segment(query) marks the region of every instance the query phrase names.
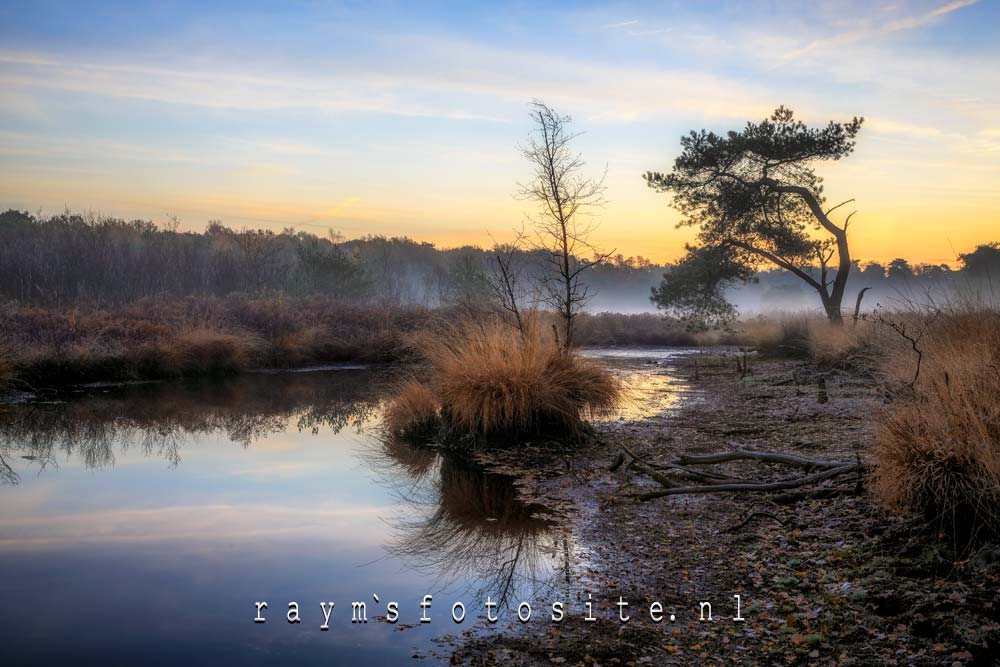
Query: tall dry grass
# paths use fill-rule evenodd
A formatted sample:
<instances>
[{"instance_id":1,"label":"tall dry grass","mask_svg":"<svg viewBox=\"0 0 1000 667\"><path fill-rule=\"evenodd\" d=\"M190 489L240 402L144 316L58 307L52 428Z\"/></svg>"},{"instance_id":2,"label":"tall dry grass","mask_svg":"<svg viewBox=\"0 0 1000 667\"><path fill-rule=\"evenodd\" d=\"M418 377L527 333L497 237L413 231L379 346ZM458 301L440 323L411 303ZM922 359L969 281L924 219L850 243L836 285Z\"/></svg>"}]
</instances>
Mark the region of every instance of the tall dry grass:
<instances>
[{"instance_id":1,"label":"tall dry grass","mask_svg":"<svg viewBox=\"0 0 1000 667\"><path fill-rule=\"evenodd\" d=\"M581 434L586 418L607 413L617 407L620 397L619 383L605 368L572 352L562 350L551 334L547 335L540 326L529 325L523 333L497 319L481 323L463 323L435 333L425 332L415 336L415 348L429 367L429 379L421 399L428 405L433 401L440 405L440 412L448 427L454 431L479 434L528 433L551 430L574 435ZM399 411L390 411L391 419L412 410L408 407L412 400L403 393L398 399ZM407 393L417 393L409 384Z\"/></svg>"},{"instance_id":2,"label":"tall dry grass","mask_svg":"<svg viewBox=\"0 0 1000 667\"><path fill-rule=\"evenodd\" d=\"M922 354L919 373L915 373L918 356L911 342L891 330L882 332L879 342L882 375L889 388L895 391L896 399L879 413L873 453L874 471L872 486L875 498L888 510L922 512L934 525L965 538L982 531L1000 532L1000 313L994 310L960 308L938 312L935 316L913 313L896 316L905 322L908 335L919 339L916 345Z\"/></svg>"},{"instance_id":3,"label":"tall dry grass","mask_svg":"<svg viewBox=\"0 0 1000 667\"><path fill-rule=\"evenodd\" d=\"M236 295L225 298L148 299L109 309L53 309L10 305L0 319L0 349L14 375L34 386L101 380L143 379L233 372L256 367L289 367L338 362L382 362L402 359L408 355L405 339L410 331L427 325L431 315L421 308L364 308L321 297L294 298L277 295L251 297Z\"/></svg>"},{"instance_id":4,"label":"tall dry grass","mask_svg":"<svg viewBox=\"0 0 1000 667\"><path fill-rule=\"evenodd\" d=\"M164 297L104 308L49 308L0 303L0 352L16 377L36 386L100 380L144 379L222 372L252 367L283 368L338 362L397 362L414 358L409 341L415 331L440 329L440 323L454 320L460 309L452 308L397 307L349 304L327 296L293 297L276 293L252 295L235 294L225 297ZM711 344L725 341L715 337L678 335L671 322L655 315L606 314L579 317L580 345ZM552 319L538 313L538 329L546 331Z\"/></svg>"},{"instance_id":5,"label":"tall dry grass","mask_svg":"<svg viewBox=\"0 0 1000 667\"><path fill-rule=\"evenodd\" d=\"M412 379L405 382L397 389L384 412L384 424L390 435L410 438L430 435L437 425L439 419L440 403L433 391L424 383Z\"/></svg>"},{"instance_id":6,"label":"tall dry grass","mask_svg":"<svg viewBox=\"0 0 1000 667\"><path fill-rule=\"evenodd\" d=\"M745 336L762 356L776 358L807 358L825 365L843 365L858 360L866 360L871 346L874 325L868 321L847 322L841 325L832 324L826 317L813 315L788 313L755 318L743 323L742 328Z\"/></svg>"}]
</instances>

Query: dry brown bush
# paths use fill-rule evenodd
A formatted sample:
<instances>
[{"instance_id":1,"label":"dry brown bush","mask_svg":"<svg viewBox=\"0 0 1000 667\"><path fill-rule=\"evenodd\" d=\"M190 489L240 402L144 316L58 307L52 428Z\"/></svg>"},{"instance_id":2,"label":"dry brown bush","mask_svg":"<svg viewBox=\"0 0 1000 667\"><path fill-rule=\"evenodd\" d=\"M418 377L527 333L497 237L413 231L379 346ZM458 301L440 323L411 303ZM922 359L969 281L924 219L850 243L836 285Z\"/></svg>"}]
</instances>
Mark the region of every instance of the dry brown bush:
<instances>
[{"instance_id":1,"label":"dry brown bush","mask_svg":"<svg viewBox=\"0 0 1000 667\"><path fill-rule=\"evenodd\" d=\"M447 332L417 334L414 346L430 367L430 387L451 427L466 432L489 434L504 432L531 432L553 428L572 434L580 434L586 417L608 413L616 407L620 399L620 384L605 368L572 352L563 352L552 334L546 335L540 327L529 325L523 334L498 319L479 324L466 323L450 327Z\"/></svg>"},{"instance_id":2,"label":"dry brown bush","mask_svg":"<svg viewBox=\"0 0 1000 667\"><path fill-rule=\"evenodd\" d=\"M436 427L439 417L440 404L434 393L427 385L416 380L408 380L396 391L386 407L384 415L384 425L391 436L398 436L406 438L428 434Z\"/></svg>"},{"instance_id":3,"label":"dry brown bush","mask_svg":"<svg viewBox=\"0 0 1000 667\"><path fill-rule=\"evenodd\" d=\"M779 313L768 316L755 318L742 323L742 328L754 347L762 356L780 358L809 358L824 365L842 365L863 357L870 344L874 324L865 321L849 322L842 325L831 324L827 318L816 315L785 313Z\"/></svg>"},{"instance_id":4,"label":"dry brown bush","mask_svg":"<svg viewBox=\"0 0 1000 667\"><path fill-rule=\"evenodd\" d=\"M798 314L776 314L765 317L757 317L742 324L755 349L764 357L808 357L810 352L810 325L809 316Z\"/></svg>"},{"instance_id":5,"label":"dry brown bush","mask_svg":"<svg viewBox=\"0 0 1000 667\"><path fill-rule=\"evenodd\" d=\"M890 511L920 511L935 525L966 537L983 529L996 532L1000 527L1000 313L987 310L940 312L934 317L910 313L898 317L907 318L910 335L922 334L917 345L922 353L920 372L916 373L917 354L908 340L889 334L880 340L883 377L897 398L879 414L873 456L875 466L872 487L876 499Z\"/></svg>"},{"instance_id":6,"label":"dry brown bush","mask_svg":"<svg viewBox=\"0 0 1000 667\"><path fill-rule=\"evenodd\" d=\"M243 332L223 331L206 328L199 328L180 333L167 343L170 355L178 360L180 374L210 374L236 372L248 368L260 344L258 340L250 334Z\"/></svg>"}]
</instances>

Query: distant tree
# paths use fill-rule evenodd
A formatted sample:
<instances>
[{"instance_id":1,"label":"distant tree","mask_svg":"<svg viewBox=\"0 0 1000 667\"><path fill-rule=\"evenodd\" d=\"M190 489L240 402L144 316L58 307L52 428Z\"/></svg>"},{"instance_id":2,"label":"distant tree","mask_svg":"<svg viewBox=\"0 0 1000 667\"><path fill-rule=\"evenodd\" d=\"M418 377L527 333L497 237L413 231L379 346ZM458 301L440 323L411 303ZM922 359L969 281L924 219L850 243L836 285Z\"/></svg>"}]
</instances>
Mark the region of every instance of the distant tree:
<instances>
[{"instance_id":1,"label":"distant tree","mask_svg":"<svg viewBox=\"0 0 1000 667\"><path fill-rule=\"evenodd\" d=\"M526 318L522 313L522 304L526 299L527 294L522 282L523 260L525 254L523 250L524 232L522 230L517 232L514 239L507 243L494 242L492 254L495 261L492 272L487 274L488 285L494 300L509 315L522 336L526 336Z\"/></svg>"},{"instance_id":2,"label":"distant tree","mask_svg":"<svg viewBox=\"0 0 1000 667\"><path fill-rule=\"evenodd\" d=\"M877 262L869 262L861 271L860 273L866 281L871 282L879 283L885 279L885 267L881 264Z\"/></svg>"},{"instance_id":3,"label":"distant tree","mask_svg":"<svg viewBox=\"0 0 1000 667\"><path fill-rule=\"evenodd\" d=\"M959 260L963 263L963 268L971 277L978 278L992 277L1000 279L1000 242L978 245L972 252L959 254Z\"/></svg>"},{"instance_id":4,"label":"distant tree","mask_svg":"<svg viewBox=\"0 0 1000 667\"><path fill-rule=\"evenodd\" d=\"M913 269L909 262L902 258L896 258L891 261L887 267L886 276L890 281L906 281L914 277Z\"/></svg>"},{"instance_id":5,"label":"distant tree","mask_svg":"<svg viewBox=\"0 0 1000 667\"><path fill-rule=\"evenodd\" d=\"M851 215L839 226L829 217L833 211L849 201L826 209L821 179L812 168L816 161L841 159L852 153L863 119L857 117L847 123L830 122L826 127L812 128L794 119L792 111L780 106L769 118L723 136L706 130L694 131L681 139L682 151L669 174L648 172L643 176L650 187L673 195L673 205L685 216L680 224L699 228L698 239L705 251L689 250L684 260L702 264L701 268L688 272L678 263L665 277L666 285L652 297L659 307L691 313L698 312L698 294L708 298L707 312L723 312L718 301L723 286L750 275L750 270L767 261L794 274L817 292L830 322L842 323L841 305L852 265L847 231ZM690 293L669 285L671 278L701 276L710 280L709 289L697 290L695 282L688 282ZM721 260L717 272L710 272L705 262L710 256ZM819 239L809 231L826 233Z\"/></svg>"},{"instance_id":6,"label":"distant tree","mask_svg":"<svg viewBox=\"0 0 1000 667\"><path fill-rule=\"evenodd\" d=\"M725 297L725 287L737 281L747 282L753 279L755 272L753 268L735 256L728 246L695 246L687 245L685 257L667 267L660 286L652 289L651 300L660 308L674 312L692 329L727 326L735 317L736 309Z\"/></svg>"},{"instance_id":7,"label":"distant tree","mask_svg":"<svg viewBox=\"0 0 1000 667\"><path fill-rule=\"evenodd\" d=\"M489 277L481 259L482 252L475 248L466 248L453 256L447 270L447 279L443 287L442 302L458 305L471 313L478 313L481 307L490 301L492 295Z\"/></svg>"},{"instance_id":8,"label":"distant tree","mask_svg":"<svg viewBox=\"0 0 1000 667\"><path fill-rule=\"evenodd\" d=\"M538 204L538 211L533 218L539 249L544 250L551 268L541 278L543 299L560 314L563 324L562 347L569 350L573 341L574 319L587 300L589 288L583 277L584 272L606 261L612 255L596 248L589 240L596 225L590 216L594 209L604 204L604 176L593 178L583 175L584 161L572 147L572 141L580 135L569 131L570 117L560 115L541 101L536 100L531 103L531 116L536 127L527 144L519 148L532 167L531 179L520 186L519 197ZM577 253L591 253L593 259L580 259Z\"/></svg>"},{"instance_id":9,"label":"distant tree","mask_svg":"<svg viewBox=\"0 0 1000 667\"><path fill-rule=\"evenodd\" d=\"M914 275L930 280L932 282L941 280L947 277L951 271L950 267L946 264L919 264L914 269Z\"/></svg>"}]
</instances>

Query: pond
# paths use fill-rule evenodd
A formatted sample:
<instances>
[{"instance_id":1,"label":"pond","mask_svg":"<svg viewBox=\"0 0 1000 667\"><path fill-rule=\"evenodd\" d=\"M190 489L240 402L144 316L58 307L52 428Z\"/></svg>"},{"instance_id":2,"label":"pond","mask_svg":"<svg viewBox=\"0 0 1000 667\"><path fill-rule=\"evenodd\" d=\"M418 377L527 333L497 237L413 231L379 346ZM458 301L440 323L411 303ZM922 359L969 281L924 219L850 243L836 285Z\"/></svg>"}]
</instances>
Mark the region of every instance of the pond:
<instances>
[{"instance_id":1,"label":"pond","mask_svg":"<svg viewBox=\"0 0 1000 667\"><path fill-rule=\"evenodd\" d=\"M56 398L0 407L0 610L4 663L213 664L404 664L414 656L435 657L435 638L483 626L488 595L502 621L515 619L518 602L529 601L537 615L547 616L552 599L577 600L588 551L575 535L572 518L523 501L514 480L471 462L442 458L434 452L385 441L379 427L380 403L388 383L384 371L338 367L307 372L255 373L227 379L86 387ZM630 351L590 351L620 372L634 398L619 418L636 418L672 407L685 390L667 362L676 350ZM462 625L452 621L452 603L462 601L467 613ZM291 601L299 603L299 624L286 622ZM365 602L366 624L360 618L355 602ZM385 622L395 601L399 620ZM258 624L256 602L268 604ZM428 610L420 607L425 595L433 596Z\"/></svg>"}]
</instances>

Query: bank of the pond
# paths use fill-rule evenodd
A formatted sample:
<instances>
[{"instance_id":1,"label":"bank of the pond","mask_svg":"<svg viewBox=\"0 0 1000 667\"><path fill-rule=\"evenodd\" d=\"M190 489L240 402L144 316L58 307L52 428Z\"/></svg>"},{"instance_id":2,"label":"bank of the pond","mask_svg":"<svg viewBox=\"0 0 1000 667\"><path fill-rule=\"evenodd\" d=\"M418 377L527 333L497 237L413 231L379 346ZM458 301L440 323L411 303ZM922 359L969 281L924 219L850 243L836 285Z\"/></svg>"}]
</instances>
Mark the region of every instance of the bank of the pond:
<instances>
[{"instance_id":1,"label":"bank of the pond","mask_svg":"<svg viewBox=\"0 0 1000 667\"><path fill-rule=\"evenodd\" d=\"M593 568L588 574L597 621L583 621L584 600L570 601L573 612L564 623L550 623L547 614L511 635L471 634L456 644L452 664L582 665L793 664L838 665L994 665L1000 657L999 548L993 544L960 554L939 535L928 535L915 521L879 514L864 494L776 506L747 495L676 496L638 504L627 494L656 488L650 480L623 467L612 473L608 468L618 452L596 445L553 462L551 455L521 451L505 460L509 470L530 470L530 491L552 506L571 505L578 519L577 534ZM803 361L756 361L747 375L737 371L733 357L700 355L667 360L670 373L687 381L689 399L657 415L601 424L601 432L649 461L666 461L681 453L706 453L740 448L785 452L807 457L846 460L865 457L880 399L871 380L846 369L822 369ZM699 621L702 600L713 604L715 622ZM653 624L649 611L656 602L663 605L665 620ZM630 621L619 622L619 595L629 603ZM736 595L740 595L743 622L734 622ZM824 401L818 389L821 378L826 386Z\"/></svg>"},{"instance_id":2,"label":"bank of the pond","mask_svg":"<svg viewBox=\"0 0 1000 667\"><path fill-rule=\"evenodd\" d=\"M486 304L472 308L348 303L326 295L294 296L279 294L244 295L235 294L224 297L162 297L109 306L74 304L67 306L36 306L0 302L0 389L5 385L47 387L98 381L137 380L234 374L251 369L281 369L337 363L399 363L413 360L412 341L415 332L439 331L465 318L487 319L494 308ZM576 342L582 346L696 346L738 341L737 335L721 332L691 333L679 322L657 314L581 313L576 320ZM542 313L541 327L547 332L556 315Z\"/></svg>"}]
</instances>

